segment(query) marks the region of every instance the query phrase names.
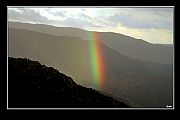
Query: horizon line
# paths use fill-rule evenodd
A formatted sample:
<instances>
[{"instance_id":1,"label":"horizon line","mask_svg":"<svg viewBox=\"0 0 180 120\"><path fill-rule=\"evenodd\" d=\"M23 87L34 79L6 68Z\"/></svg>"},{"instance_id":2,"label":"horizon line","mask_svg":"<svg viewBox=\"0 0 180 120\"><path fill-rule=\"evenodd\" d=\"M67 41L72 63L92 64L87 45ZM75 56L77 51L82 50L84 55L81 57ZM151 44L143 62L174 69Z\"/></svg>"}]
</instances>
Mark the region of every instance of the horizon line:
<instances>
[{"instance_id":1,"label":"horizon line","mask_svg":"<svg viewBox=\"0 0 180 120\"><path fill-rule=\"evenodd\" d=\"M79 29L90 32L94 32L105 33L112 33L122 35L128 37L134 38L134 39L143 41L144 42L156 45L174 45L174 41L173 43L153 43L140 38L138 38L131 36L123 34L118 32L108 31L99 31L89 30L77 27L65 26L59 26L43 23L39 23L31 22L17 21L11 20L7 20L7 24L9 22L19 23L26 24L41 25L45 25L53 27L62 28L72 28ZM7 27L9 27L8 25Z\"/></svg>"}]
</instances>

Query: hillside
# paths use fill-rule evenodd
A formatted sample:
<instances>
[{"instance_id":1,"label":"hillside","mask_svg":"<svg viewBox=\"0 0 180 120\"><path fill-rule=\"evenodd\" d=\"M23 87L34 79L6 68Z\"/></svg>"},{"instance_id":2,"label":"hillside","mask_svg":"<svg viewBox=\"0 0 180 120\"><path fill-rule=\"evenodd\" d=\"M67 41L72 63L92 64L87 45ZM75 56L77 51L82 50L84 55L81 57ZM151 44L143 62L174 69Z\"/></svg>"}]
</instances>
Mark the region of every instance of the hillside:
<instances>
[{"instance_id":1,"label":"hillside","mask_svg":"<svg viewBox=\"0 0 180 120\"><path fill-rule=\"evenodd\" d=\"M103 51L104 69L104 86L100 90L104 91L119 97L122 97L136 103L141 106L146 107L165 107L167 104L170 105L172 104L172 95L173 73L173 68L172 64L167 65L133 59L123 55L101 43L99 43L100 47ZM46 65L51 66L66 74L71 76L75 81L77 83L84 86L97 89L93 81L91 66L89 59L90 55L92 55L88 53L88 41L76 37L68 36L55 36L51 34L46 34L39 32L32 31L23 29L19 29L9 28L8 41L9 39L9 56L16 57L22 57L29 58L33 60L37 60Z\"/></svg>"},{"instance_id":2,"label":"hillside","mask_svg":"<svg viewBox=\"0 0 180 120\"><path fill-rule=\"evenodd\" d=\"M139 60L143 61L147 61L165 64L173 64L173 45L153 44L147 42L143 40L134 38L132 37L117 33L107 32L95 32L94 30L94 33L98 36L99 40L99 41L108 47L111 48L121 54L130 58ZM83 40L88 40L88 35L93 31L88 31L81 29L77 28L65 27L57 27L48 25L40 24L33 24L14 22L8 22L8 27L11 28L21 29L25 29L29 30L57 36L69 36L81 38Z\"/></svg>"},{"instance_id":3,"label":"hillside","mask_svg":"<svg viewBox=\"0 0 180 120\"><path fill-rule=\"evenodd\" d=\"M75 83L71 77L69 77L55 69L51 67L46 67L45 65L41 65L40 63L36 61L32 61L26 58L13 58L9 57L8 60L9 75L8 84L8 107L11 108L25 108L34 108L32 107L37 108L39 107L46 108L52 107L50 108L68 108L68 107L72 108L76 107L78 108L89 107L87 108L96 107L102 107L100 108L110 107L114 108L115 107L122 108L126 107L130 107L130 106L122 102L120 102L111 97L107 96L104 95L93 89L84 87Z\"/></svg>"}]
</instances>

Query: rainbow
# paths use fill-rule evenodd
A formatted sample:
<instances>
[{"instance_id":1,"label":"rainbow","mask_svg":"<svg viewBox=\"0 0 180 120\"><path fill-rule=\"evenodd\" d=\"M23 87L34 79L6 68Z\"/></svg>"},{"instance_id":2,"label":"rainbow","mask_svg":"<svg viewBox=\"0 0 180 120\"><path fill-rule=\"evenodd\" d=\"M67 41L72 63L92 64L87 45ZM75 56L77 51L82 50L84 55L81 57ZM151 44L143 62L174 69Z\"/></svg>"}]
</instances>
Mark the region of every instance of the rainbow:
<instances>
[{"instance_id":1,"label":"rainbow","mask_svg":"<svg viewBox=\"0 0 180 120\"><path fill-rule=\"evenodd\" d=\"M93 78L93 82L96 88L102 88L104 83L104 68L103 57L101 46L99 41L100 39L99 35L95 32L88 32L88 48L90 60L91 69Z\"/></svg>"}]
</instances>

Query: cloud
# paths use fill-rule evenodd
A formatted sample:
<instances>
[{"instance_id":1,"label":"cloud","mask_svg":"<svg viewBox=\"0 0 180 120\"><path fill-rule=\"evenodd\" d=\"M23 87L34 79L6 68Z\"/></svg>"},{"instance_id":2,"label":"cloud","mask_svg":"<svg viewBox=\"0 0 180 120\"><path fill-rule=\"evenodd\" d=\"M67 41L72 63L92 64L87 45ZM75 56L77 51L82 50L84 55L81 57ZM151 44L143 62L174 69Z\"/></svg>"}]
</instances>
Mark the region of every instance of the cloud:
<instances>
[{"instance_id":1,"label":"cloud","mask_svg":"<svg viewBox=\"0 0 180 120\"><path fill-rule=\"evenodd\" d=\"M162 7L160 8L156 7L153 7L149 8L138 8L137 10L137 8L133 10L140 11L144 11L148 12L157 13L157 14L160 13L164 13L162 14L167 13L172 13L173 12L173 8L167 7Z\"/></svg>"},{"instance_id":2,"label":"cloud","mask_svg":"<svg viewBox=\"0 0 180 120\"><path fill-rule=\"evenodd\" d=\"M97 25L96 25L88 21L76 18L68 18L63 21L59 21L59 23L65 25L63 26L74 27L81 28L85 29L97 27L102 27Z\"/></svg>"},{"instance_id":3,"label":"cloud","mask_svg":"<svg viewBox=\"0 0 180 120\"><path fill-rule=\"evenodd\" d=\"M144 39L155 43L155 41L159 42L163 42L172 43L173 39L173 8L88 8L80 8L74 7L64 8L50 8L8 8L8 20L14 21L27 22L39 23L52 25L56 26L71 27L76 27L88 30L111 32L121 33L138 38ZM159 37L157 33L162 37ZM164 41L161 40L164 39Z\"/></svg>"},{"instance_id":4,"label":"cloud","mask_svg":"<svg viewBox=\"0 0 180 120\"><path fill-rule=\"evenodd\" d=\"M88 21L92 21L92 18L87 15L83 13L80 13L78 16L78 18Z\"/></svg>"},{"instance_id":5,"label":"cloud","mask_svg":"<svg viewBox=\"0 0 180 120\"><path fill-rule=\"evenodd\" d=\"M118 14L120 15L115 14L115 15L109 17L109 20L113 22L114 24L115 22L115 25L121 24L126 27L133 28L151 28L152 26L151 25L140 21L131 15L129 14Z\"/></svg>"},{"instance_id":6,"label":"cloud","mask_svg":"<svg viewBox=\"0 0 180 120\"><path fill-rule=\"evenodd\" d=\"M86 12L86 10L84 9L80 9L84 12Z\"/></svg>"},{"instance_id":7,"label":"cloud","mask_svg":"<svg viewBox=\"0 0 180 120\"><path fill-rule=\"evenodd\" d=\"M60 11L60 9L38 9L34 8L30 9L24 8L15 8L17 9L12 8L14 9L9 9L8 14L8 19L11 20L19 21L24 22L24 21L27 22L39 23L50 24L52 25L53 24L60 26L66 26L73 27L84 28L99 27L101 26L96 25L90 21L92 20L91 17L87 16L86 14L82 13L77 14L76 17L70 17L67 15L65 14L68 12L64 11ZM62 20L61 17L64 17Z\"/></svg>"},{"instance_id":8,"label":"cloud","mask_svg":"<svg viewBox=\"0 0 180 120\"><path fill-rule=\"evenodd\" d=\"M54 11L49 11L49 13L54 15L57 16L65 17L65 11L63 12L64 11L60 11L52 12Z\"/></svg>"},{"instance_id":9,"label":"cloud","mask_svg":"<svg viewBox=\"0 0 180 120\"><path fill-rule=\"evenodd\" d=\"M46 17L42 16L41 15L41 14L33 10L24 8L19 8L15 10L11 9L8 10L8 19L11 20L19 21L24 22L24 21L28 22L43 23L49 23L49 21Z\"/></svg>"},{"instance_id":10,"label":"cloud","mask_svg":"<svg viewBox=\"0 0 180 120\"><path fill-rule=\"evenodd\" d=\"M112 25L115 27L119 24L121 24L126 27L131 28L149 29L153 28L162 29L172 29L173 24L172 17L172 8L138 8L134 9L130 8L116 8L118 9L112 8L96 8L98 9L92 8L80 8L82 9L74 8L39 8L41 9L35 8L29 8L31 9L25 8L14 8L9 10L9 14L10 18L8 19L18 19L24 21L29 21L38 22L49 23L48 20L60 21L64 21L66 18L68 22L70 18L75 20L75 22L71 21L71 23L81 24L76 21L79 21L87 22L86 25L90 25L89 21L93 23L91 25L94 24L100 24L98 25L93 25L99 27L100 26L104 24L107 28L108 25ZM84 26L84 23L80 23L83 24L80 26ZM93 19L97 19L98 20L93 20Z\"/></svg>"},{"instance_id":11,"label":"cloud","mask_svg":"<svg viewBox=\"0 0 180 120\"><path fill-rule=\"evenodd\" d=\"M161 17L157 15L155 16L154 14L152 15L149 13L144 12L144 13L140 15L135 12L137 14L123 13L117 14L110 16L108 16L109 21L110 21L115 24L113 25L121 24L126 27L131 28L149 29L153 28L162 29L172 29L173 25L172 17L170 17L166 19L163 17ZM144 17L145 15L147 17ZM143 17L141 17L142 15Z\"/></svg>"},{"instance_id":12,"label":"cloud","mask_svg":"<svg viewBox=\"0 0 180 120\"><path fill-rule=\"evenodd\" d=\"M121 26L119 26L116 28L113 27L109 28L109 32L110 31L118 33L121 33L125 35L126 35L140 39L146 40L147 41L151 43L155 43L168 44L173 44L173 31L165 29L154 29L156 28L149 29L145 29L133 28L129 28Z\"/></svg>"}]
</instances>

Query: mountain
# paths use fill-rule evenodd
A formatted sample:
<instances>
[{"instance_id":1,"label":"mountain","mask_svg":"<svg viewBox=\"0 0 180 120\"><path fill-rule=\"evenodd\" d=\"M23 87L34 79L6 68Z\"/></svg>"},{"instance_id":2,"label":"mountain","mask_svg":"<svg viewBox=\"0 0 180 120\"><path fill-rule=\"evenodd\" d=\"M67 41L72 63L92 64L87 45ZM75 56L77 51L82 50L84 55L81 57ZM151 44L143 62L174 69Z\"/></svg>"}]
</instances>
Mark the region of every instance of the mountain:
<instances>
[{"instance_id":1,"label":"mountain","mask_svg":"<svg viewBox=\"0 0 180 120\"><path fill-rule=\"evenodd\" d=\"M102 43L118 52L119 53L125 56L135 59L143 61L148 61L165 64L173 64L173 45L153 44L152 44L140 39L136 39L132 37L117 33L107 32L95 32L94 30L94 33L98 36L99 40ZM93 31L88 31L81 29L77 28L65 27L57 27L48 25L38 24L19 23L17 22L8 22L8 26L11 28L21 29L25 29L35 31L53 35L58 36L69 36L81 38L83 40L88 40L89 36L88 35Z\"/></svg>"},{"instance_id":2,"label":"mountain","mask_svg":"<svg viewBox=\"0 0 180 120\"><path fill-rule=\"evenodd\" d=\"M94 108L98 107L103 108L110 108L108 107L115 108L129 108L130 106L111 97L107 96L106 96L95 90L91 88L87 88L77 84L73 81L71 77L69 77L55 69L51 67L46 67L45 65L41 65L40 63L36 61L32 61L26 58L13 58L9 57L8 60L9 65L8 66L9 70L8 89L8 107L11 108L67 108L85 108L83 107L90 108Z\"/></svg>"},{"instance_id":3,"label":"mountain","mask_svg":"<svg viewBox=\"0 0 180 120\"><path fill-rule=\"evenodd\" d=\"M172 101L173 93L172 95L173 85L173 64L160 64L152 62L142 61L135 59L130 58L119 53L115 50L105 45L99 41L99 45L103 52L104 71L104 79L102 88L98 88L94 82L91 69L91 65L89 60L90 55L88 51L89 47L88 42L77 37L67 36L55 36L51 34L47 34L39 32L21 29L8 28L8 36L9 56L14 57L22 57L29 58L33 60L37 60L46 65L51 66L61 71L67 75L71 76L77 83L82 85L88 87L103 91L118 97L126 99L131 102L143 107L164 107L167 105L172 105Z\"/></svg>"}]
</instances>

